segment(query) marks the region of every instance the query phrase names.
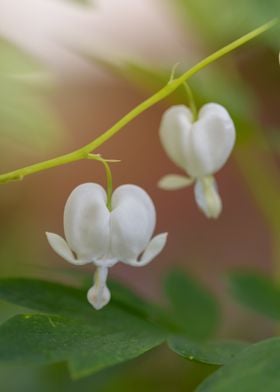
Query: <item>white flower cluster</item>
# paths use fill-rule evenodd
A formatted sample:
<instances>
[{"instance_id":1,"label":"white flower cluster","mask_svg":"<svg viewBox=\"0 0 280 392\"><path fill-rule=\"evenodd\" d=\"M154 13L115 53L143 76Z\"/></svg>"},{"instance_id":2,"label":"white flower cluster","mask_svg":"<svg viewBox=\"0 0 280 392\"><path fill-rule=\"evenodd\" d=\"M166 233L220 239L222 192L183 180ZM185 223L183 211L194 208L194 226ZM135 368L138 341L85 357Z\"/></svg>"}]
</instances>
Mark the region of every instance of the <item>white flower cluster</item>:
<instances>
[{"instance_id":1,"label":"white flower cluster","mask_svg":"<svg viewBox=\"0 0 280 392\"><path fill-rule=\"evenodd\" d=\"M108 208L108 197L105 191L100 185L93 183L85 183L74 189L66 203L64 213L64 230L66 240L57 234L46 232L49 243L56 253L70 263L77 265L84 265L92 262L96 267L93 286L88 290L88 300L95 309L102 309L110 300L110 292L106 284L108 269L120 261L131 266L139 267L147 265L151 261L162 251L167 239L167 233L159 234L152 238L156 222L156 214L153 202L147 193L139 187L134 185L122 185L114 191ZM235 140L235 130L234 125L226 109L216 103L209 103L201 108L197 121L193 120L192 112L186 107L182 105L172 107L164 113L160 129L160 138L169 158L178 166L188 173L190 177L178 175L169 175L164 177L159 184L162 189L179 189L195 182L194 192L196 201L201 210L210 218L217 218L222 209L222 204L213 175L224 165L232 150Z\"/></svg>"}]
</instances>

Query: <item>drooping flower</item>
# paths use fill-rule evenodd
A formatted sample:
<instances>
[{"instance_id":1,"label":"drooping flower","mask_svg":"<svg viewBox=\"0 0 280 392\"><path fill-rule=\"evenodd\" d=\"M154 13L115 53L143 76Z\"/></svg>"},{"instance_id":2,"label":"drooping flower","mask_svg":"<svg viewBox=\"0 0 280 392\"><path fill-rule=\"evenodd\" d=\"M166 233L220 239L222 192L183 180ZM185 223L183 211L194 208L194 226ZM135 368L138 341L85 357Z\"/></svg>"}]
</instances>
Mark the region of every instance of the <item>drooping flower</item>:
<instances>
[{"instance_id":1,"label":"drooping flower","mask_svg":"<svg viewBox=\"0 0 280 392\"><path fill-rule=\"evenodd\" d=\"M227 110L221 105L214 103L208 103L200 109L197 120L193 120L193 115L190 109L183 105L173 106L164 113L160 127L160 138L163 146L168 156L176 165L184 170L190 177L179 175L168 175L162 178L159 183L160 188L168 190L180 189L195 182L194 192L196 201L199 207L205 214L209 218L217 218L221 212L222 208L222 202L218 192L217 185L213 175L222 168L229 156L233 148L235 141L235 129L234 124Z\"/></svg>"},{"instance_id":2,"label":"drooping flower","mask_svg":"<svg viewBox=\"0 0 280 392\"><path fill-rule=\"evenodd\" d=\"M105 190L97 183L85 183L74 189L67 200L64 211L64 229L66 241L59 235L52 233L46 233L49 243L56 253L72 264L81 265L92 263L97 267L94 277L94 285L88 291L88 300L95 309L102 309L110 300L110 292L106 284L108 269L120 261L126 264L138 267L146 265L161 252L166 243L167 233L157 235L151 239L156 224L156 214L154 205L148 194L140 187L133 185L122 185L114 191L111 200L111 210L107 206L107 196Z\"/></svg>"}]
</instances>

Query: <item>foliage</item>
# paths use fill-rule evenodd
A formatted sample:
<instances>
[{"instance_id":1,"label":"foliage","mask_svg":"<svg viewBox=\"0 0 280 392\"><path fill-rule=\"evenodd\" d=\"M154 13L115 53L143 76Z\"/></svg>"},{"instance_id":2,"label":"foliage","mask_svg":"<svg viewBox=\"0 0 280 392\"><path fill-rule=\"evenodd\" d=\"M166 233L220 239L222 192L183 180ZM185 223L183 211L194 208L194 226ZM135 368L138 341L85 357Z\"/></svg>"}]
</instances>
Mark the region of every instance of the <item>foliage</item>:
<instances>
[{"instance_id":1,"label":"foliage","mask_svg":"<svg viewBox=\"0 0 280 392\"><path fill-rule=\"evenodd\" d=\"M236 272L230 276L229 283L230 281L230 290L235 299L243 305L250 308L255 311L276 321L280 321L280 289L278 284L268 277L259 274L255 272L247 272Z\"/></svg>"},{"instance_id":2,"label":"foliage","mask_svg":"<svg viewBox=\"0 0 280 392\"><path fill-rule=\"evenodd\" d=\"M280 386L278 367L280 338L274 338L253 344L234 340L213 340L221 324L221 309L212 293L182 271L170 272L165 281L165 292L168 302L167 308L149 303L115 282L111 282L112 303L100 312L93 310L86 301L86 292L82 289L34 279L0 279L0 299L17 306L16 316L7 313L9 318L0 325L0 363L5 366L27 366L28 371L34 366L66 364L73 379L80 379L137 357L166 342L170 350L186 360L208 365L214 373L201 384L198 391L232 391L237 388L241 391L278 390ZM12 46L1 40L0 85L0 105L1 133L27 145L45 148L45 143L59 133L57 119L45 104L40 92L47 86L42 68ZM279 13L279 2L272 2L269 7L258 1L254 5L255 13L250 13L253 1L222 4L221 0L215 0L206 7L205 2L178 0L184 10L200 22L204 35L215 46L250 28ZM257 123L247 111L253 112L251 91L244 87L240 77L229 67L226 73L216 69L194 77L191 83L195 90L196 101L201 104L209 100L217 100L230 107L239 130L239 142L247 143L254 139L264 148L263 138ZM103 143L139 114L177 89L174 102L187 101L183 91L179 86L188 73L168 82L169 71L154 70L129 62L118 68L114 63L98 61L109 69L119 73L139 85L154 89L167 83L164 88L129 113L98 139L84 147L91 151ZM279 322L280 295L278 286L271 280L255 274L235 273L230 276L230 292L243 305ZM251 188L257 190L257 199L273 228L278 230L279 193L269 166L256 170L255 161L246 153L239 152L239 160L252 184ZM85 158L84 150L61 156L59 162L54 159L31 167L31 173L71 161ZM264 40L275 49L277 30L267 35ZM195 66L193 74L210 63L204 62L203 67ZM7 180L22 178L12 174ZM217 13L223 9L223 17L217 18ZM77 0L77 4L89 2ZM271 203L266 206L267 198Z\"/></svg>"},{"instance_id":3,"label":"foliage","mask_svg":"<svg viewBox=\"0 0 280 392\"><path fill-rule=\"evenodd\" d=\"M11 317L0 326L0 363L14 366L47 365L66 362L72 378L78 379L139 356L166 341L170 349L187 360L213 366L214 373L201 384L199 391L216 390L233 390L241 379L245 380L242 391L253 389L260 385L279 385L275 364L279 359L279 339L275 338L252 345L246 342L234 341L213 340L213 335L219 323L220 317L219 306L211 293L182 271L174 270L165 278L165 291L170 303L169 307L165 309L147 302L116 282L109 282L112 293L112 302L101 311L95 311L85 300L86 293L83 289L35 279L13 278L0 280L0 298L23 308L23 313ZM264 291L264 286L253 287L255 282L253 277L236 275L231 280L238 286L245 287L248 282L254 281L247 286L255 288L253 298L258 289ZM263 305L261 309L270 309L269 300ZM223 366L217 371L218 366Z\"/></svg>"},{"instance_id":4,"label":"foliage","mask_svg":"<svg viewBox=\"0 0 280 392\"><path fill-rule=\"evenodd\" d=\"M241 392L254 391L261 391L265 390L270 391L275 391L279 390L279 372L280 350L280 338L272 338L267 340L257 343L245 349L235 358L203 382L197 390L197 392L213 391L218 392L223 391L232 392L237 390Z\"/></svg>"},{"instance_id":5,"label":"foliage","mask_svg":"<svg viewBox=\"0 0 280 392\"><path fill-rule=\"evenodd\" d=\"M165 289L172 307L171 312L172 317L182 328L186 335L193 339L206 339L212 336L216 330L219 323L219 308L215 299L207 290L192 279L188 277L178 270L179 271L173 271L167 278L165 282Z\"/></svg>"},{"instance_id":6,"label":"foliage","mask_svg":"<svg viewBox=\"0 0 280 392\"><path fill-rule=\"evenodd\" d=\"M182 273L172 272L167 279L167 293L175 309L164 310L155 305L151 305L142 300L128 290L115 283L110 285L113 298L112 303L100 312L93 310L86 301L86 292L82 289L75 288L50 282L27 279L1 279L0 284L0 299L31 309L34 313L26 313L12 317L0 326L0 359L1 363L28 364L46 364L67 361L72 376L78 378L97 371L101 369L135 357L160 344L172 333L184 330L187 337L193 335L195 324L198 320L207 322L203 314L210 315L210 324L200 331L200 335L204 337L212 335L213 330L212 319L217 317L217 310L214 299L207 299L207 291L187 277L183 277L183 282L188 282L188 287L182 287ZM178 310L178 298L183 294L179 304L197 315L192 319L175 317Z\"/></svg>"},{"instance_id":7,"label":"foliage","mask_svg":"<svg viewBox=\"0 0 280 392\"><path fill-rule=\"evenodd\" d=\"M248 346L248 343L243 342L239 341L218 341L202 342L204 343L191 341L185 337L181 336L174 336L169 338L168 343L169 347L175 352L179 355L183 357L192 361L195 361L213 365L224 365L228 363L246 347Z\"/></svg>"}]
</instances>

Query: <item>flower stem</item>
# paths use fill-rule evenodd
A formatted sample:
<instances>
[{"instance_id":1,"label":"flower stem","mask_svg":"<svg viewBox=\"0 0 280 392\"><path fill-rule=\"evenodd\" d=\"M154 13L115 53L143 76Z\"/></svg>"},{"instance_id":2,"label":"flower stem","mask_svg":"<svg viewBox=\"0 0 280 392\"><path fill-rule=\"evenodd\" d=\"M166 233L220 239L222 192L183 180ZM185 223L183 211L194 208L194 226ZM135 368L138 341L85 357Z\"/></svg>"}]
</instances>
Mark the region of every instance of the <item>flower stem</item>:
<instances>
[{"instance_id":1,"label":"flower stem","mask_svg":"<svg viewBox=\"0 0 280 392\"><path fill-rule=\"evenodd\" d=\"M229 44L205 58L184 73L179 77L172 79L161 89L153 95L141 103L133 109L100 136L83 147L72 152L49 160L44 161L28 166L0 175L0 183L5 183L11 181L20 180L29 175L61 165L83 159L88 159L88 154L95 150L121 130L125 126L135 118L149 108L153 106L174 92L177 88L183 84L192 76L210 64L248 42L273 27L279 20L274 19Z\"/></svg>"},{"instance_id":2,"label":"flower stem","mask_svg":"<svg viewBox=\"0 0 280 392\"><path fill-rule=\"evenodd\" d=\"M110 167L108 163L108 160L104 159L99 155L92 154L88 154L88 158L96 160L100 162L104 165L105 173L106 171L107 185L107 207L109 210L110 212L112 209L111 203L113 188L113 182L112 175Z\"/></svg>"},{"instance_id":3,"label":"flower stem","mask_svg":"<svg viewBox=\"0 0 280 392\"><path fill-rule=\"evenodd\" d=\"M192 91L189 85L185 82L183 85L186 92L188 98L188 102L193 115L193 121L195 122L198 118L198 113L196 105Z\"/></svg>"}]
</instances>

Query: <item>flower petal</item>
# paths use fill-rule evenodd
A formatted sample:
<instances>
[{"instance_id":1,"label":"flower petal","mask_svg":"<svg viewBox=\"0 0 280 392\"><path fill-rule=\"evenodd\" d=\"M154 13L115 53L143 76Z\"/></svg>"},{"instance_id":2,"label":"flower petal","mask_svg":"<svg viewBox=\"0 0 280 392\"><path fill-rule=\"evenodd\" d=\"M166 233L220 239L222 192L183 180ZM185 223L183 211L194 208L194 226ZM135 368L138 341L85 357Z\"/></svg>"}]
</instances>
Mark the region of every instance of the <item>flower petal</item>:
<instances>
[{"instance_id":1,"label":"flower petal","mask_svg":"<svg viewBox=\"0 0 280 392\"><path fill-rule=\"evenodd\" d=\"M99 266L96 270L94 277L94 286L89 289L87 294L87 298L91 305L97 310L101 309L102 308L109 303L111 296L111 294L107 286L106 287L106 282L108 274L108 268L100 267Z\"/></svg>"},{"instance_id":2,"label":"flower petal","mask_svg":"<svg viewBox=\"0 0 280 392\"><path fill-rule=\"evenodd\" d=\"M197 181L194 188L195 198L197 203L199 207L204 213L208 218L218 218L222 210L222 202L218 192L217 185L215 179L211 176L209 176Z\"/></svg>"},{"instance_id":3,"label":"flower petal","mask_svg":"<svg viewBox=\"0 0 280 392\"><path fill-rule=\"evenodd\" d=\"M71 249L77 254L78 258L94 260L101 258L107 254L109 248L110 234L110 213L106 205L106 193L100 185L93 183L85 183L75 188L69 197L66 203L64 213L64 229L66 239Z\"/></svg>"},{"instance_id":4,"label":"flower petal","mask_svg":"<svg viewBox=\"0 0 280 392\"><path fill-rule=\"evenodd\" d=\"M130 259L122 261L126 264L137 267L141 267L146 265L149 263L161 252L165 245L167 240L168 233L163 233L156 235L149 243L139 261L135 259Z\"/></svg>"},{"instance_id":5,"label":"flower petal","mask_svg":"<svg viewBox=\"0 0 280 392\"><path fill-rule=\"evenodd\" d=\"M190 109L183 105L176 105L178 106L173 106L164 113L161 121L160 128L160 138L163 146L166 152L169 157L175 164L181 168L186 169L186 147L188 140L188 135L192 127L192 123L193 117Z\"/></svg>"},{"instance_id":6,"label":"flower petal","mask_svg":"<svg viewBox=\"0 0 280 392\"><path fill-rule=\"evenodd\" d=\"M154 204L148 194L140 187L133 185L123 185L116 189L113 194L112 199L111 226L111 255L117 258L121 261L125 259L137 258L139 255L146 247L151 237L155 227L156 215Z\"/></svg>"},{"instance_id":7,"label":"flower petal","mask_svg":"<svg viewBox=\"0 0 280 392\"><path fill-rule=\"evenodd\" d=\"M228 158L233 148L235 141L235 128L232 120L226 109L221 105L214 103L210 103L203 106L199 113L199 119L193 125L187 145L186 164L187 172L193 177L198 178L213 174L223 166Z\"/></svg>"},{"instance_id":8,"label":"flower petal","mask_svg":"<svg viewBox=\"0 0 280 392\"><path fill-rule=\"evenodd\" d=\"M171 174L163 177L162 177L158 183L159 188L166 190L174 190L181 189L192 184L194 180L185 176L173 174Z\"/></svg>"},{"instance_id":9,"label":"flower petal","mask_svg":"<svg viewBox=\"0 0 280 392\"><path fill-rule=\"evenodd\" d=\"M100 292L95 285L89 289L87 294L87 298L90 304L97 310L99 310L105 306L110 302L111 296L110 290L109 290L107 286L104 287L101 295L100 296Z\"/></svg>"},{"instance_id":10,"label":"flower petal","mask_svg":"<svg viewBox=\"0 0 280 392\"><path fill-rule=\"evenodd\" d=\"M92 262L89 260L84 260L76 259L73 254L71 250L65 240L60 236L54 233L52 233L46 232L47 239L50 245L56 253L70 263L76 265L82 265Z\"/></svg>"}]
</instances>

